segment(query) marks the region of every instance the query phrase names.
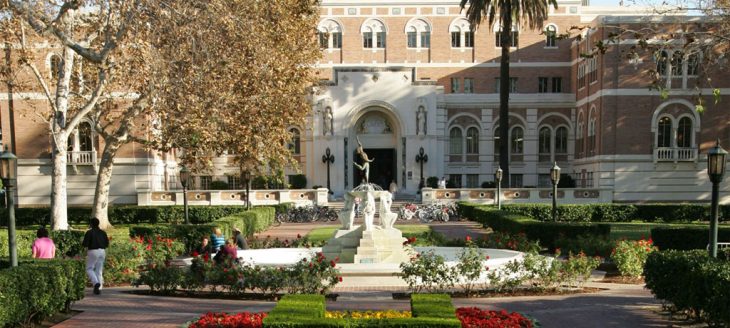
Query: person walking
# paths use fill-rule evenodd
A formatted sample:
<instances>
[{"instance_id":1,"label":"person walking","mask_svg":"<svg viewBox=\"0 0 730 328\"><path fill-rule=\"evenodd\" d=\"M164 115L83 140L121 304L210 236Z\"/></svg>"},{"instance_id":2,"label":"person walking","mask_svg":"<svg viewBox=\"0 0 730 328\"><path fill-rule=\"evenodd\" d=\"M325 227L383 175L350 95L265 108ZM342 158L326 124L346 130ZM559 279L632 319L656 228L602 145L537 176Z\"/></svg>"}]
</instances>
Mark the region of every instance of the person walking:
<instances>
[{"instance_id":1,"label":"person walking","mask_svg":"<svg viewBox=\"0 0 730 328\"><path fill-rule=\"evenodd\" d=\"M32 257L40 259L51 259L55 258L55 254L56 248L54 243L49 237L49 232L45 227L41 226L36 232L37 238L34 242L32 246Z\"/></svg>"},{"instance_id":2,"label":"person walking","mask_svg":"<svg viewBox=\"0 0 730 328\"><path fill-rule=\"evenodd\" d=\"M93 294L99 295L103 284L103 268L106 256L105 250L109 245L109 241L107 233L99 228L100 222L98 218L92 218L90 221L90 229L86 231L82 244L83 247L87 248L86 272L93 285Z\"/></svg>"}]
</instances>

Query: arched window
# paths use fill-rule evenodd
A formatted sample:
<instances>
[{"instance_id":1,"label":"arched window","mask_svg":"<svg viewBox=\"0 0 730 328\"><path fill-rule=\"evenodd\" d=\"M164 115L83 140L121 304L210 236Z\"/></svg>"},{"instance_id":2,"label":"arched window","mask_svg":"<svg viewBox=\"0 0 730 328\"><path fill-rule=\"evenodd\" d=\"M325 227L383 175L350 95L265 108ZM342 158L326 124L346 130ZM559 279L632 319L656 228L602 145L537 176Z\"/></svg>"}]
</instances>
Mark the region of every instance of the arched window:
<instances>
[{"instance_id":1,"label":"arched window","mask_svg":"<svg viewBox=\"0 0 730 328\"><path fill-rule=\"evenodd\" d=\"M511 153L514 154L522 154L523 152L523 143L524 135L522 127L517 126L512 129L510 138L511 144Z\"/></svg>"},{"instance_id":2,"label":"arched window","mask_svg":"<svg viewBox=\"0 0 730 328\"><path fill-rule=\"evenodd\" d=\"M467 130L466 145L466 153L469 154L478 154L479 152L479 130L475 127L471 127Z\"/></svg>"},{"instance_id":3,"label":"arched window","mask_svg":"<svg viewBox=\"0 0 730 328\"><path fill-rule=\"evenodd\" d=\"M576 152L579 154L583 154L584 150L584 130L585 126L584 121L584 117L583 112L579 112L578 119L575 132L576 138Z\"/></svg>"},{"instance_id":4,"label":"arched window","mask_svg":"<svg viewBox=\"0 0 730 328\"><path fill-rule=\"evenodd\" d=\"M699 55L695 53L688 56L687 61L687 73L685 73L689 76L696 76L698 75L699 67Z\"/></svg>"},{"instance_id":5,"label":"arched window","mask_svg":"<svg viewBox=\"0 0 730 328\"><path fill-rule=\"evenodd\" d=\"M57 81L58 78L60 74L61 58L59 55L54 54L50 56L49 65L50 76L52 81Z\"/></svg>"},{"instance_id":6,"label":"arched window","mask_svg":"<svg viewBox=\"0 0 730 328\"><path fill-rule=\"evenodd\" d=\"M429 24L424 20L420 19L414 19L409 22L406 26L407 42L407 48L430 48L430 34L431 28Z\"/></svg>"},{"instance_id":7,"label":"arched window","mask_svg":"<svg viewBox=\"0 0 730 328\"><path fill-rule=\"evenodd\" d=\"M457 127L453 127L450 131L450 154L454 155L458 155L463 154L463 138L461 129Z\"/></svg>"},{"instance_id":8,"label":"arched window","mask_svg":"<svg viewBox=\"0 0 730 328\"><path fill-rule=\"evenodd\" d=\"M297 128L293 128L289 130L289 131L291 135L291 140L288 146L289 150L293 153L291 154L297 155L301 154L301 139L300 132Z\"/></svg>"},{"instance_id":9,"label":"arched window","mask_svg":"<svg viewBox=\"0 0 730 328\"><path fill-rule=\"evenodd\" d=\"M692 147L692 130L693 126L691 118L687 117L682 117L679 121L677 128L676 141L677 147L684 148L688 148Z\"/></svg>"},{"instance_id":10,"label":"arched window","mask_svg":"<svg viewBox=\"0 0 730 328\"><path fill-rule=\"evenodd\" d=\"M557 26L552 24L547 26L546 27L544 31L546 39L545 47L556 47L557 45Z\"/></svg>"},{"instance_id":11,"label":"arched window","mask_svg":"<svg viewBox=\"0 0 730 328\"><path fill-rule=\"evenodd\" d=\"M549 127L542 127L539 131L539 144L538 148L539 154L550 154L551 150L551 132Z\"/></svg>"},{"instance_id":12,"label":"arched window","mask_svg":"<svg viewBox=\"0 0 730 328\"><path fill-rule=\"evenodd\" d=\"M657 147L671 147L671 140L672 120L668 117L665 116L660 119L658 124L657 135Z\"/></svg>"},{"instance_id":13,"label":"arched window","mask_svg":"<svg viewBox=\"0 0 730 328\"><path fill-rule=\"evenodd\" d=\"M386 28L384 24L380 20L374 19L370 19L364 23L361 28L361 32L363 37L363 48L376 48L381 49L386 47Z\"/></svg>"},{"instance_id":14,"label":"arched window","mask_svg":"<svg viewBox=\"0 0 730 328\"><path fill-rule=\"evenodd\" d=\"M673 78L681 78L683 74L683 67L684 55L683 53L679 51L675 51L672 55L671 64L671 74Z\"/></svg>"},{"instance_id":15,"label":"arched window","mask_svg":"<svg viewBox=\"0 0 730 328\"><path fill-rule=\"evenodd\" d=\"M567 149L568 131L567 127L561 126L556 130L555 137L555 153L558 154L565 154L567 153Z\"/></svg>"},{"instance_id":16,"label":"arched window","mask_svg":"<svg viewBox=\"0 0 730 328\"><path fill-rule=\"evenodd\" d=\"M342 46L342 28L340 24L336 21L331 19L327 19L322 21L318 24L319 38L320 47L327 49L340 49Z\"/></svg>"},{"instance_id":17,"label":"arched window","mask_svg":"<svg viewBox=\"0 0 730 328\"><path fill-rule=\"evenodd\" d=\"M92 128L90 122L80 122L78 129L79 151L91 151L94 149L93 145L92 132Z\"/></svg>"},{"instance_id":18,"label":"arched window","mask_svg":"<svg viewBox=\"0 0 730 328\"><path fill-rule=\"evenodd\" d=\"M517 26L513 24L511 31L509 41L510 47L517 47L519 39L519 32ZM495 47L502 47L501 39L502 31L501 25L498 23L495 24L493 29L495 34Z\"/></svg>"},{"instance_id":19,"label":"arched window","mask_svg":"<svg viewBox=\"0 0 730 328\"><path fill-rule=\"evenodd\" d=\"M451 48L470 48L474 46L474 33L471 29L469 22L463 18L459 18L452 22L449 28L451 36Z\"/></svg>"},{"instance_id":20,"label":"arched window","mask_svg":"<svg viewBox=\"0 0 730 328\"><path fill-rule=\"evenodd\" d=\"M590 155L594 154L596 146L596 135L595 137L596 129L596 115L595 108L592 108L589 113L587 134L588 138L587 145L588 151Z\"/></svg>"}]
</instances>

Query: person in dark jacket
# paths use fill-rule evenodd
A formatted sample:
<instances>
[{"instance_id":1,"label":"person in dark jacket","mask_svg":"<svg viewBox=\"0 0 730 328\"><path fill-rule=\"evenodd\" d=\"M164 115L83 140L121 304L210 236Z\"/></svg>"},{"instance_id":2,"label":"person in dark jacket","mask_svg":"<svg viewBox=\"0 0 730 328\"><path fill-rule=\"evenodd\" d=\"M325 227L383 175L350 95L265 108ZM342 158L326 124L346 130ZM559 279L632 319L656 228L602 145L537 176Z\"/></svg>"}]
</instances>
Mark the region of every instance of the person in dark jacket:
<instances>
[{"instance_id":1,"label":"person in dark jacket","mask_svg":"<svg viewBox=\"0 0 730 328\"><path fill-rule=\"evenodd\" d=\"M82 244L83 247L87 248L86 272L94 287L93 293L99 295L103 284L103 269L106 256L105 250L109 245L109 240L107 234L99 228L100 223L99 219L93 217L90 221L90 228L85 234Z\"/></svg>"},{"instance_id":2,"label":"person in dark jacket","mask_svg":"<svg viewBox=\"0 0 730 328\"><path fill-rule=\"evenodd\" d=\"M238 228L234 227L233 230L234 231L235 243L238 249L244 250L249 249L246 239L242 233Z\"/></svg>"}]
</instances>

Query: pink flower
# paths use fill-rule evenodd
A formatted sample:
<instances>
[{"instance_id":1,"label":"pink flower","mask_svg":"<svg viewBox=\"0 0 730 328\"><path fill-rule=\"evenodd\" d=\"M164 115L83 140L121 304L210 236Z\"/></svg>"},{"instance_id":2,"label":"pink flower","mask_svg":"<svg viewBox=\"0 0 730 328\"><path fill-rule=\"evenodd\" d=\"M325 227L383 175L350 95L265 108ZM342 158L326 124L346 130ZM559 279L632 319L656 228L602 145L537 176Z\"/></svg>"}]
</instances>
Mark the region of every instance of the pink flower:
<instances>
[{"instance_id":1,"label":"pink flower","mask_svg":"<svg viewBox=\"0 0 730 328\"><path fill-rule=\"evenodd\" d=\"M466 237L466 241L469 242L471 241L471 238L468 234Z\"/></svg>"}]
</instances>

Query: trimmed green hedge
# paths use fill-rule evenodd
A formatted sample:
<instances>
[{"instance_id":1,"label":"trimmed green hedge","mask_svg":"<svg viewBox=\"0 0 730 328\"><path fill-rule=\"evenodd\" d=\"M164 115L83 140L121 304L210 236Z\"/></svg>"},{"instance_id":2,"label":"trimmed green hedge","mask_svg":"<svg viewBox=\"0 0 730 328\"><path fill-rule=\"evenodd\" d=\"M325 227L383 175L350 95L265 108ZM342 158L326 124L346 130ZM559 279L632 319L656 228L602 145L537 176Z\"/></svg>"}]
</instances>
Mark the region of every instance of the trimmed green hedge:
<instances>
[{"instance_id":1,"label":"trimmed green hedge","mask_svg":"<svg viewBox=\"0 0 730 328\"><path fill-rule=\"evenodd\" d=\"M448 295L428 295L414 294L411 299L413 318L377 319L337 319L325 318L325 300L323 295L286 295L278 302L276 306L263 321L263 327L391 327L413 327L424 328L433 327L456 328L461 327L460 321L456 318L454 308Z\"/></svg>"},{"instance_id":2,"label":"trimmed green hedge","mask_svg":"<svg viewBox=\"0 0 730 328\"><path fill-rule=\"evenodd\" d=\"M43 319L58 312L69 310L71 303L83 298L86 279L84 262L77 260L39 260L37 261L22 261L18 267L0 270L0 326L13 326L23 324L30 321L39 322Z\"/></svg>"},{"instance_id":3,"label":"trimmed green hedge","mask_svg":"<svg viewBox=\"0 0 730 328\"><path fill-rule=\"evenodd\" d=\"M201 239L206 236L210 236L215 227L221 228L225 236L232 237L233 227L239 228L245 236L252 236L254 233L264 231L274 223L275 209L272 207L254 207L249 211L241 212L222 217L208 224L186 225L154 225L134 226L130 227L129 231L130 237L142 237L149 238L158 236L177 239L185 245L187 253L199 246Z\"/></svg>"},{"instance_id":4,"label":"trimmed green hedge","mask_svg":"<svg viewBox=\"0 0 730 328\"><path fill-rule=\"evenodd\" d=\"M688 311L695 316L704 319L717 326L730 326L730 261L726 261L709 258L706 251L699 250L687 251L668 250L659 252L651 252L645 264L644 273L646 285L658 299L670 302L680 311Z\"/></svg>"},{"instance_id":5,"label":"trimmed green hedge","mask_svg":"<svg viewBox=\"0 0 730 328\"><path fill-rule=\"evenodd\" d=\"M63 256L72 257L81 254L84 248L81 245L85 231L51 231L49 237L53 240L56 247L56 257L59 258ZM16 230L16 242L19 258L27 257L30 258L32 254L31 249L33 243L36 238L36 230ZM7 230L3 228L0 232L0 257L9 257L8 247L9 247Z\"/></svg>"},{"instance_id":6,"label":"trimmed green hedge","mask_svg":"<svg viewBox=\"0 0 730 328\"><path fill-rule=\"evenodd\" d=\"M184 206L150 206L120 205L118 206L110 206L108 216L112 224L167 223L184 223ZM196 224L209 223L221 217L240 212L245 210L245 206L189 206L189 214L190 222ZM15 209L16 226L50 225L50 210L47 206L40 208L19 208ZM70 207L67 211L69 224L87 224L91 214L91 208L79 208ZM7 212L6 208L0 208L0 225L7 226Z\"/></svg>"},{"instance_id":7,"label":"trimmed green hedge","mask_svg":"<svg viewBox=\"0 0 730 328\"><path fill-rule=\"evenodd\" d=\"M505 232L513 234L525 233L528 239L535 240L539 240L541 245L553 249L558 238L576 238L582 235L588 235L598 237L608 237L610 233L610 224L552 222L543 222L534 220L527 216L502 210L497 210L491 206L475 206L472 204L462 203L459 210L467 209L461 213L469 213L473 216L464 216L470 220L478 222L491 228L496 231Z\"/></svg>"},{"instance_id":8,"label":"trimmed green hedge","mask_svg":"<svg viewBox=\"0 0 730 328\"><path fill-rule=\"evenodd\" d=\"M661 250L673 249L678 250L705 249L709 242L709 227L698 227L694 228L686 227L684 228L655 228L651 229L651 236L655 245ZM720 227L718 230L718 242L730 242L730 227Z\"/></svg>"},{"instance_id":9,"label":"trimmed green hedge","mask_svg":"<svg viewBox=\"0 0 730 328\"><path fill-rule=\"evenodd\" d=\"M564 204L557 207L557 216L559 221L570 222L628 222L633 221L678 223L709 219L709 205L699 204ZM552 204L504 204L501 209L508 212L525 215L539 221L552 221ZM730 205L721 214L730 214Z\"/></svg>"}]
</instances>

